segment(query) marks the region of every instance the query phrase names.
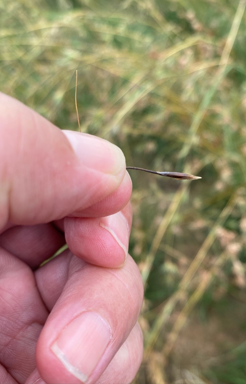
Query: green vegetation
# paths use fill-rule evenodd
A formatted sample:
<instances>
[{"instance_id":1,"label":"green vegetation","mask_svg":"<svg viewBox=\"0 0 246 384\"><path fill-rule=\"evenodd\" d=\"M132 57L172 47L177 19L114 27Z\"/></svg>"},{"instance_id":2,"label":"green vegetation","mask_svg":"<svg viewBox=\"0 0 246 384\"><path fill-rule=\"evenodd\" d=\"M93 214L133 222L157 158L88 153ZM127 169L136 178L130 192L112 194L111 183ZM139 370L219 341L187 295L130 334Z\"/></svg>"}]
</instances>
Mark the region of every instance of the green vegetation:
<instances>
[{"instance_id":1,"label":"green vegetation","mask_svg":"<svg viewBox=\"0 0 246 384\"><path fill-rule=\"evenodd\" d=\"M93 0L13 0L9 2L0 0L0 89L32 107L62 129L78 130L74 101L75 85L75 72L78 68L78 106L82 131L101 136L119 145L125 153L127 164L165 171L187 171L202 176L202 181L182 182L131 171L134 187L132 200L134 215L130 252L138 264L144 279L146 291L143 312L140 319L145 338L145 359L134 384L203 384L246 384L245 346L246 328L246 101L246 0L125 0L121 1Z\"/></svg>"}]
</instances>

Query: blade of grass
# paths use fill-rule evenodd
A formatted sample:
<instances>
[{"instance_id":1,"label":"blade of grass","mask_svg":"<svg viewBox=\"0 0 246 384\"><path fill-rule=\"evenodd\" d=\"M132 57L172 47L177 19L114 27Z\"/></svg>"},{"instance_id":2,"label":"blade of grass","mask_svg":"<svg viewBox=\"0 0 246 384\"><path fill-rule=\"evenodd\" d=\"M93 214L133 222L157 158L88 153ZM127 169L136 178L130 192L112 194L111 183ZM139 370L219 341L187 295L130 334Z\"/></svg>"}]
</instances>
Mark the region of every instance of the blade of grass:
<instances>
[{"instance_id":1,"label":"blade of grass","mask_svg":"<svg viewBox=\"0 0 246 384\"><path fill-rule=\"evenodd\" d=\"M75 107L76 111L77 119L78 124L79 132L81 132L81 129L79 115L77 101L77 93L78 77L78 71L76 68L76 75L75 90Z\"/></svg>"},{"instance_id":2,"label":"blade of grass","mask_svg":"<svg viewBox=\"0 0 246 384\"><path fill-rule=\"evenodd\" d=\"M226 42L225 47L222 54L220 64L223 65L219 69L215 78L214 85L205 95L198 111L194 119L190 129L191 141L186 144L181 152L183 155L179 157L185 157L190 150L193 144L194 138L208 106L219 84L219 83L226 74L227 63L228 63L230 53L234 43L242 18L245 8L246 0L241 0L238 5L238 7L232 23L231 29ZM146 287L146 285L153 263L156 253L164 235L168 226L170 223L178 207L182 197L186 190L187 186L183 186L183 188L175 195L172 203L169 208L160 225L155 236L151 246L151 249L146 259L145 267L142 273L144 283ZM169 310L167 307L167 313Z\"/></svg>"},{"instance_id":3,"label":"blade of grass","mask_svg":"<svg viewBox=\"0 0 246 384\"><path fill-rule=\"evenodd\" d=\"M236 201L236 197L233 195L228 202L226 206L222 211L216 222L204 241L196 256L188 269L180 283L177 291L168 301L154 323L146 341L146 356L150 353L153 347L164 324L166 324L176 305L187 289L192 279L204 260L209 250L214 242L216 238L216 228L223 226L223 224L227 218L231 213L235 205Z\"/></svg>"},{"instance_id":4,"label":"blade of grass","mask_svg":"<svg viewBox=\"0 0 246 384\"><path fill-rule=\"evenodd\" d=\"M176 193L172 201L157 230L151 245L151 248L145 260L144 268L142 270L142 278L146 289L149 275L151 271L155 256L158 249L160 245L165 233L173 218L188 188L188 184L184 185L184 183ZM203 160L202 168L213 161L213 157L209 156ZM200 172L201 168L200 166L199 169L194 169L193 172L196 173Z\"/></svg>"},{"instance_id":5,"label":"blade of grass","mask_svg":"<svg viewBox=\"0 0 246 384\"><path fill-rule=\"evenodd\" d=\"M181 151L178 158L183 159L187 156L191 149L194 143L196 134L203 119L209 105L219 85L222 80L227 74L230 69L228 67L228 63L231 51L233 47L245 10L246 2L245 0L240 0L235 14L231 28L222 53L220 62L220 66L217 71L212 82L212 85L205 94L200 105L198 110L193 120L189 131L189 135L187 135L187 139L186 143Z\"/></svg>"},{"instance_id":6,"label":"blade of grass","mask_svg":"<svg viewBox=\"0 0 246 384\"><path fill-rule=\"evenodd\" d=\"M227 261L228 257L227 252L223 252L218 258L215 263L209 271L204 272L203 276L200 283L191 296L185 304L183 308L180 312L173 326L171 331L168 335L167 340L163 347L162 351L165 361L170 353L176 341L181 330L184 326L186 322L188 317L196 305L202 297L207 289L213 278L218 267L222 268L223 264Z\"/></svg>"}]
</instances>

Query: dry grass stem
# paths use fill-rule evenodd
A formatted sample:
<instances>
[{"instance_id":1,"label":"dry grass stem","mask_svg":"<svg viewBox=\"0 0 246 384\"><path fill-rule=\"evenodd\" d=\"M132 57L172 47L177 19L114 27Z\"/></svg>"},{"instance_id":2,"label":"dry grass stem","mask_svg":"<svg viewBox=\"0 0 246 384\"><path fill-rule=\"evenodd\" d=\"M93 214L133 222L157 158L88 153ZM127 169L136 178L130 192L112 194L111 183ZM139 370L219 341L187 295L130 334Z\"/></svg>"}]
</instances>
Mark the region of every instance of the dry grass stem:
<instances>
[{"instance_id":1,"label":"dry grass stem","mask_svg":"<svg viewBox=\"0 0 246 384\"><path fill-rule=\"evenodd\" d=\"M77 119L78 124L79 132L81 132L81 129L80 122L78 109L77 96L78 79L78 71L76 68L76 77L75 92L75 107L76 111Z\"/></svg>"}]
</instances>

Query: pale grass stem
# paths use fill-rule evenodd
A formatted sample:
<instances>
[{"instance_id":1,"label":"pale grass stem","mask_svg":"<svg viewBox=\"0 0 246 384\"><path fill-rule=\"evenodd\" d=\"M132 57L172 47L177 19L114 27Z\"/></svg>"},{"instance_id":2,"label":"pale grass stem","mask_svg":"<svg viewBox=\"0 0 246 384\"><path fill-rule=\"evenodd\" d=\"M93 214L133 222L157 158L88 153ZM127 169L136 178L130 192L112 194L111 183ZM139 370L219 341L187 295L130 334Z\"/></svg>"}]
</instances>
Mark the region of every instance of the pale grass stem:
<instances>
[{"instance_id":1,"label":"pale grass stem","mask_svg":"<svg viewBox=\"0 0 246 384\"><path fill-rule=\"evenodd\" d=\"M81 128L80 123L79 115L77 103L77 93L78 77L78 71L76 68L76 76L75 91L75 106L77 118L79 130L79 132L81 132Z\"/></svg>"}]
</instances>

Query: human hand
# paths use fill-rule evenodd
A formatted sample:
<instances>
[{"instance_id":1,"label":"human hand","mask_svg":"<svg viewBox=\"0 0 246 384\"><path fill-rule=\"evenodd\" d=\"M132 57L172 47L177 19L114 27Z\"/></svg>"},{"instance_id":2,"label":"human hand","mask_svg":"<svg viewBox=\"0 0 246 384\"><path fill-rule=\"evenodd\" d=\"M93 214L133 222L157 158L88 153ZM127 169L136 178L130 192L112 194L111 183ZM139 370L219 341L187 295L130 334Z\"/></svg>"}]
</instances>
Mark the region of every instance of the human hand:
<instances>
[{"instance_id":1,"label":"human hand","mask_svg":"<svg viewBox=\"0 0 246 384\"><path fill-rule=\"evenodd\" d=\"M126 384L131 382L137 371L142 357L142 336L137 320L142 301L143 290L140 274L134 262L127 253L131 219L131 209L129 201L131 190L131 181L125 169L124 156L118 148L100 138L73 132L62 132L42 117L19 102L0 93L0 383L11 384L21 383L32 384L68 384L87 383ZM70 248L40 268L40 264L49 258L66 242Z\"/></svg>"}]
</instances>

